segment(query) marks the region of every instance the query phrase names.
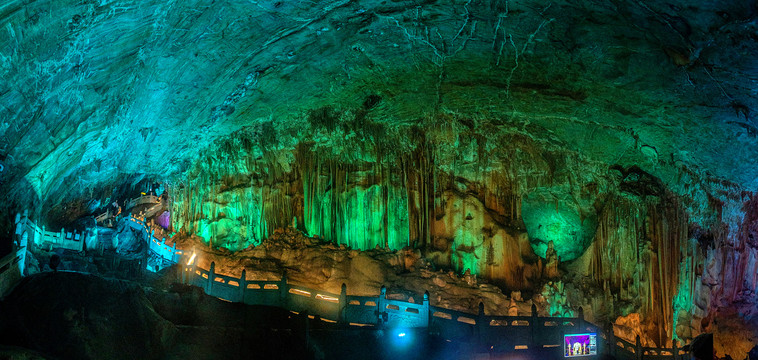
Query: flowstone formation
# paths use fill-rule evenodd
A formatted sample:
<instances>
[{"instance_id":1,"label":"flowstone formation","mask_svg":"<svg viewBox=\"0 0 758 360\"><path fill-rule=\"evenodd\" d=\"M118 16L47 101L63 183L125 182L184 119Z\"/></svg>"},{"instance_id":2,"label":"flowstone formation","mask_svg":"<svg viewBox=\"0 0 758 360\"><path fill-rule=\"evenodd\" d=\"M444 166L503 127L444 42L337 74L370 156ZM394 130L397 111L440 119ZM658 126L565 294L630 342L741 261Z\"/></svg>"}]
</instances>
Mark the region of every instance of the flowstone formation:
<instances>
[{"instance_id":1,"label":"flowstone formation","mask_svg":"<svg viewBox=\"0 0 758 360\"><path fill-rule=\"evenodd\" d=\"M307 235L357 250L381 249L385 251L412 250L432 268L478 277L509 291L524 291L532 295L539 293L548 314L571 314L582 305L589 320L601 323L624 322L630 314L639 314L639 324L627 333L632 341L639 334L646 345L668 346L674 338L683 342L708 329L702 322L714 313L714 301L720 297L701 281L706 257L715 250L705 240L714 234L697 226L688 213L702 210L684 202L659 179L637 167L603 166L579 155L517 135L486 136L476 130L490 125L487 120L477 119L477 126L467 128L463 123L474 120L452 117L422 129L411 127L407 130L417 137L415 141L403 143L400 134L392 145L378 146L373 142L390 138L391 134L343 141L339 147L318 143L323 123L312 123L314 138L289 148L283 144L264 149L256 141L261 134L241 132L216 144L205 158L197 162L187 179L171 187L175 231L201 236L208 246L232 252L266 244L275 229L293 226ZM336 265L325 264L327 273Z\"/></svg>"},{"instance_id":2,"label":"flowstone formation","mask_svg":"<svg viewBox=\"0 0 758 360\"><path fill-rule=\"evenodd\" d=\"M545 259L548 255L548 251L564 260L572 260L580 257L592 242L597 226L597 212L593 203L585 204L584 208L578 205L578 201L571 197L559 200L556 196L566 194L561 189L549 190L538 189L524 196L522 203L522 216L527 230L531 238L535 252Z\"/></svg>"},{"instance_id":3,"label":"flowstone formation","mask_svg":"<svg viewBox=\"0 0 758 360\"><path fill-rule=\"evenodd\" d=\"M406 135L396 135L396 145L375 143L394 140L387 134L346 141L339 147L311 142L309 146L298 144L294 148L262 149L254 142L256 134L242 132L218 144L192 171L187 180L172 188L174 229L203 237L213 246L224 247L233 251L261 243L274 229L287 226L293 218L304 233L358 249L411 247L422 251L436 266L483 276L510 289L523 289L542 277L542 261L534 252L521 217L521 197L530 187L561 182L560 191L571 191L592 201L602 201L606 187L615 181L609 172L575 154L558 149L544 150L528 137L507 134L490 139L460 123L468 119L445 118L424 130L412 126L406 130L417 132L415 141L400 143ZM597 180L578 171L581 166L598 169L604 177ZM315 123L314 130L317 134L324 131Z\"/></svg>"}]
</instances>

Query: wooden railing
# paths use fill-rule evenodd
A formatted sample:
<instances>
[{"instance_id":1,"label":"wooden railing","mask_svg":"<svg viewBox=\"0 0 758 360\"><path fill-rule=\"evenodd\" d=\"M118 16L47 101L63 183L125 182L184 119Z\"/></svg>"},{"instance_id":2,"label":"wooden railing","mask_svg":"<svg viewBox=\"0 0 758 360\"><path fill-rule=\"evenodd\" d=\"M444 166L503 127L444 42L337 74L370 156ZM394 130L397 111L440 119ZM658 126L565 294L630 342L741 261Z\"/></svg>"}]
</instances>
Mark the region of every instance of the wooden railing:
<instances>
[{"instance_id":1,"label":"wooden railing","mask_svg":"<svg viewBox=\"0 0 758 360\"><path fill-rule=\"evenodd\" d=\"M427 328L428 332L449 340L469 342L473 341L482 349L497 349L501 351L512 351L537 348L546 349L555 348L554 352L563 353L563 335L571 333L597 333L599 353L615 354L618 359L685 359L687 354L678 348L642 348L638 339L636 345L607 334L595 325L585 321L580 308L579 317L539 317L533 305L531 316L493 316L485 314L483 304L479 304L479 314L472 314L434 306L430 306L428 293L424 293L421 302L410 302L387 299L386 288L382 287L379 296L365 296L347 295L347 287L342 284L341 293L337 294L289 283L285 275L279 281L247 281L245 269L239 278L215 273L215 262L206 270L197 266L194 258L188 262L186 256L181 265L181 283L200 287L209 295L228 301L256 305L278 306L298 313L304 312L318 316L325 321L357 326L372 326L414 328Z\"/></svg>"}]
</instances>

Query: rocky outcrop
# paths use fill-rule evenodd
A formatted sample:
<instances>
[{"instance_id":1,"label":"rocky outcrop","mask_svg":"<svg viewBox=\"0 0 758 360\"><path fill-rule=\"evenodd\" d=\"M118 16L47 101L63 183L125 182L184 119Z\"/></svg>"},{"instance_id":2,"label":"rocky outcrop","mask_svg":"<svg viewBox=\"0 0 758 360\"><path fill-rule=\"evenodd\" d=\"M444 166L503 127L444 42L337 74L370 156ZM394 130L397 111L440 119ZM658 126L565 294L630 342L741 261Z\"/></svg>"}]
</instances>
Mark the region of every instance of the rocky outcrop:
<instances>
[{"instance_id":1,"label":"rocky outcrop","mask_svg":"<svg viewBox=\"0 0 758 360\"><path fill-rule=\"evenodd\" d=\"M477 314L479 302L484 303L486 313L506 315L510 311L516 311L520 314L530 314L531 298L524 299L517 293L509 298L498 288L468 271L462 274L434 269L431 263L409 248L395 250L378 249L363 251L348 248L305 236L297 230L290 228L286 230L273 232L272 237L259 246L251 247L231 254L223 249L210 249L197 238L176 237L179 247L192 248L198 253L196 260L199 267L208 268L213 261L217 273L238 277L244 269L249 280L277 280L286 273L289 282L334 293L340 293L342 284L346 284L349 295L376 296L382 286L387 286L389 297L402 300L418 299L429 290L431 305ZM543 302L538 306L540 314L548 314L547 303ZM511 305L512 300L519 301Z\"/></svg>"},{"instance_id":2,"label":"rocky outcrop","mask_svg":"<svg viewBox=\"0 0 758 360\"><path fill-rule=\"evenodd\" d=\"M59 358L72 359L132 359L136 358L155 359L162 358L173 344L177 330L175 326L154 312L152 305L138 285L118 280L107 280L96 276L73 273L43 273L25 278L0 304L1 329L4 343L27 347Z\"/></svg>"}]
</instances>

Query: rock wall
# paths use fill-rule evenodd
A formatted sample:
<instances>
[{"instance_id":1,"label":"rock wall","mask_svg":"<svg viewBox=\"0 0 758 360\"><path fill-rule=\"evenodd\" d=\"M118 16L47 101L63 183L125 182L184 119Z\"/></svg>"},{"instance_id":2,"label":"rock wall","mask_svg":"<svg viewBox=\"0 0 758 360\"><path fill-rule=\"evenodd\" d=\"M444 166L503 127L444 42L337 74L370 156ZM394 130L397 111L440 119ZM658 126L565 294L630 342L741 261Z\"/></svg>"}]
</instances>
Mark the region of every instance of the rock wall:
<instances>
[{"instance_id":1,"label":"rock wall","mask_svg":"<svg viewBox=\"0 0 758 360\"><path fill-rule=\"evenodd\" d=\"M391 146L374 140L370 133L342 129L345 113L332 125L312 122L313 137L307 141L267 141L260 133L244 131L215 144L185 180L170 184L173 229L183 233L200 235L211 246L237 251L261 244L278 228L295 227L306 234L355 249L416 249L433 267L471 274L508 290L524 291L551 312L568 313L583 305L588 318L600 323L615 322L622 334L641 335L645 344L667 345L674 338L685 341L704 331L716 310L744 300L755 288L755 248L750 228L754 205L735 199L691 179L687 190L669 186L637 166L602 166L552 144L540 143L523 134L502 132L489 137L462 124L469 120L452 116L423 129L411 127ZM335 135L319 137L326 130L348 135L335 149ZM682 177L693 176L681 168Z\"/></svg>"},{"instance_id":2,"label":"rock wall","mask_svg":"<svg viewBox=\"0 0 758 360\"><path fill-rule=\"evenodd\" d=\"M631 198L624 196L618 196L611 199L600 212L598 227L590 250L582 260L586 267L582 272L603 288L605 301L593 308L593 312L624 316L632 312L641 312L645 320L644 331L656 344L664 343L673 336L674 313L684 307L688 312L691 308L685 299L691 299L690 292L692 281L692 255L688 231L688 219L681 206L673 199L667 196L662 197Z\"/></svg>"},{"instance_id":3,"label":"rock wall","mask_svg":"<svg viewBox=\"0 0 758 360\"><path fill-rule=\"evenodd\" d=\"M422 250L437 266L484 276L510 289L524 289L541 277L542 265L527 234L521 212L522 198L538 188L541 195L578 199L565 202L565 207L575 213L594 218L594 204L614 179L608 172L570 152L546 149L527 136L515 134L489 137L464 125L468 119L443 118L423 130L414 126L406 129L411 133L396 137L394 146L385 146L365 134L359 139L348 139L337 149L326 147L334 144L304 141L292 147L266 148L260 145L260 135L242 132L217 144L195 167L188 179L171 187L174 229L202 236L211 244L235 251L261 243L272 231L293 224L308 235L319 237L357 249L387 248L398 249L408 246ZM592 168L597 176L574 170L579 167ZM563 239L557 255L563 255ZM316 131L330 126L317 124ZM552 239L538 239L545 243Z\"/></svg>"}]
</instances>

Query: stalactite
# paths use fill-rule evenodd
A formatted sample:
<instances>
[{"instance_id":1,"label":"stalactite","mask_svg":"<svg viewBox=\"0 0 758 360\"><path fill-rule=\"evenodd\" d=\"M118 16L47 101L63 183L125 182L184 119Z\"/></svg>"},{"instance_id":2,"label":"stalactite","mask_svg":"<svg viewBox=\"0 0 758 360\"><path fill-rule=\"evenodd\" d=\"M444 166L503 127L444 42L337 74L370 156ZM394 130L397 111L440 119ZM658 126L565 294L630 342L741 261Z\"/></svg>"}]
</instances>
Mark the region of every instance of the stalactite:
<instances>
[{"instance_id":1,"label":"stalactite","mask_svg":"<svg viewBox=\"0 0 758 360\"><path fill-rule=\"evenodd\" d=\"M219 240L218 214L228 206L217 199L220 194L239 182L240 172L249 177L248 189L232 189L242 194L232 196L242 214L241 227L247 236L259 241L269 236L274 229L287 226L293 217L297 218L299 226L311 236L319 236L336 243L364 249L377 246L395 248L411 245L428 252L438 240L437 216L444 217L443 198L446 191L460 187L456 175L466 179L465 190L455 196L476 198L483 206L484 215L493 217L498 226L522 231L521 197L536 187L550 183L548 167L530 158L540 158L541 154L527 148L522 156L512 153L515 145L502 145L512 152L497 158L498 162L489 162L487 143L484 136L472 134L459 135L459 131L438 125L412 135L416 148L402 153L384 153L381 146L375 146L374 158L332 153L312 144L301 143L294 151L293 171L286 170L279 162L282 150L261 149L256 157L257 145L244 139L232 144L228 153L228 158L207 156L188 179L183 203L186 209L185 222L195 227L197 233L206 225L213 240ZM594 276L608 280L609 287L627 293L634 283L625 283L625 275L635 271L609 271L624 266L622 259L637 253L636 238L634 248L623 248L618 252L612 252L628 235L611 234L622 218L629 218L623 211L609 213L606 225L597 231L606 242L595 247L593 261ZM469 155L454 154L451 167L449 144L451 140L471 145ZM501 259L511 265L521 260L521 249L508 249L509 258ZM526 275L522 274L512 278L512 283L523 283ZM627 227L637 229L639 225L633 220L624 220ZM446 235L443 244L456 240Z\"/></svg>"},{"instance_id":2,"label":"stalactite","mask_svg":"<svg viewBox=\"0 0 758 360\"><path fill-rule=\"evenodd\" d=\"M384 211L382 218L382 226L383 230L384 244L383 248L388 249L390 248L389 239L389 232L390 234L389 226L390 208L389 199L390 185L387 178L388 178L383 162L383 158L381 155L381 152L378 152L380 155L377 160L378 166L379 166L380 180L379 182L381 187L382 201Z\"/></svg>"},{"instance_id":3,"label":"stalactite","mask_svg":"<svg viewBox=\"0 0 758 360\"><path fill-rule=\"evenodd\" d=\"M635 279L637 292L643 301L642 306L645 317L653 323L659 324L656 334L650 334L654 341L660 344L672 336L674 330L674 297L678 295L681 254L687 252L687 229L688 220L680 206L673 199L651 200L640 203L624 198L615 198L608 202L602 212L598 226L591 265L593 278L600 283L608 282L611 289L621 294L623 299L628 292L625 279ZM644 277L637 274L640 270L644 271Z\"/></svg>"}]
</instances>

